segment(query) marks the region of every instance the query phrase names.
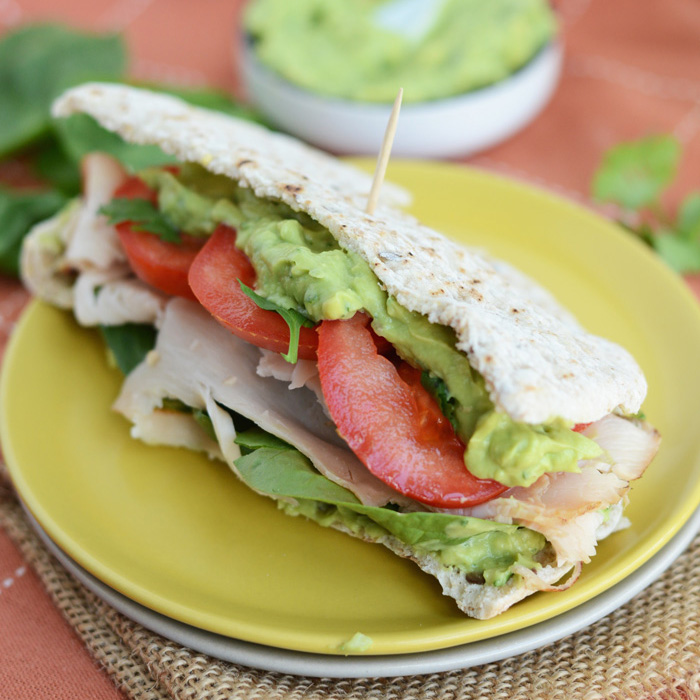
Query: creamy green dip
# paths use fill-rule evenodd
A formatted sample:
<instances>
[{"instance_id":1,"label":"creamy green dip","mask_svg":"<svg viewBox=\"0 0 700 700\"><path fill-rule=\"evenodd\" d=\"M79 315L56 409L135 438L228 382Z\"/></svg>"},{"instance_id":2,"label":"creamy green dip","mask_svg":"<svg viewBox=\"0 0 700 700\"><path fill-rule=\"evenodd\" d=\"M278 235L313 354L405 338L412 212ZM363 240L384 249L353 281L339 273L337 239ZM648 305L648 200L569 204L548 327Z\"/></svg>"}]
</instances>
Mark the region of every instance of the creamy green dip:
<instances>
[{"instance_id":1,"label":"creamy green dip","mask_svg":"<svg viewBox=\"0 0 700 700\"><path fill-rule=\"evenodd\" d=\"M339 645L339 651L346 654L356 654L363 653L371 649L373 642L372 638L360 632L357 632L348 640Z\"/></svg>"},{"instance_id":2,"label":"creamy green dip","mask_svg":"<svg viewBox=\"0 0 700 700\"><path fill-rule=\"evenodd\" d=\"M302 515L326 527L341 525L357 536L375 541L387 536L392 536L411 545L417 554L432 554L444 566L456 568L472 580L496 586L503 586L511 578L513 565L518 564L532 570L541 567L540 559L547 543L543 535L527 528L503 524L481 519L455 516L455 521L442 530L435 529L434 537L424 537L424 532L414 526L410 530L399 527L404 514L396 513L388 509L365 507L366 514L361 514L341 505L333 506L316 501L299 499L294 502L279 501L277 505L289 515ZM410 514L414 519L417 515L427 522L445 516L441 514L427 512ZM385 521L382 525L375 521L382 519L382 513ZM416 539L416 531L420 532L420 537Z\"/></svg>"},{"instance_id":3,"label":"creamy green dip","mask_svg":"<svg viewBox=\"0 0 700 700\"><path fill-rule=\"evenodd\" d=\"M472 370L466 356L455 347L455 335L452 329L429 322L426 317L406 309L384 291L367 263L354 253L341 249L329 231L306 215L292 210L284 204L260 199L228 178L214 175L197 165L184 165L177 177L168 171L154 169L140 173L144 180L158 191L159 205L175 226L193 235L209 235L220 222L237 228L237 244L249 257L257 275L256 292L283 307L298 311L314 321L351 318L357 311L365 311L371 316L374 332L390 341L401 357L443 382L450 401L450 418L460 439L466 444L465 461L472 473L481 478L493 478L509 486L528 486L544 473L552 471L578 471L578 460L597 457L602 452L595 442L570 430L571 426L558 418L542 426L516 423L508 416L495 410L481 376Z\"/></svg>"},{"instance_id":4,"label":"creamy green dip","mask_svg":"<svg viewBox=\"0 0 700 700\"><path fill-rule=\"evenodd\" d=\"M254 0L247 6L244 22L256 55L263 64L294 84L314 92L334 97L374 102L392 102L400 86L404 88L404 102L417 102L458 95L499 81L525 65L553 35L555 30L554 15L546 0L448 0L426 32L419 36L408 37L387 29L376 17L385 0Z\"/></svg>"}]
</instances>

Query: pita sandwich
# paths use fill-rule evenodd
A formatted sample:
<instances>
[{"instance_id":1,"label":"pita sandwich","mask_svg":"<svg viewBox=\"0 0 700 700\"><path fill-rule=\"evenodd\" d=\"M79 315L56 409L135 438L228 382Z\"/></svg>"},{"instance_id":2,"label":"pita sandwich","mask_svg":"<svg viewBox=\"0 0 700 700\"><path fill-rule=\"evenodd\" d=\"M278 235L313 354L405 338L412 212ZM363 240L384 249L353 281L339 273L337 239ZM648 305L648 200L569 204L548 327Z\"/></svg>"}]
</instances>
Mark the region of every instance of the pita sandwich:
<instances>
[{"instance_id":1,"label":"pita sandwich","mask_svg":"<svg viewBox=\"0 0 700 700\"><path fill-rule=\"evenodd\" d=\"M29 234L22 253L22 275L29 289L47 301L72 310L80 324L122 328L126 324L149 324L158 330L154 345L128 374L114 408L130 420L132 435L147 442L195 448L224 461L251 489L277 500L281 509L384 546L436 578L466 615L489 619L537 590L555 591L571 585L601 539L627 524L622 512L630 482L640 477L658 448L659 434L637 415L646 392L645 378L628 351L585 331L551 295L509 265L463 247L402 212L408 193L387 183L374 215L364 213L372 178L348 164L259 126L187 105L176 98L118 85L88 84L69 90L53 104L55 117L85 113L132 144L154 144L177 158L181 166L130 174L104 153L86 157L83 196ZM174 292L139 266L129 236L158 238L160 246L194 246L185 290ZM281 347L272 325L245 326L230 293L285 328ZM169 241L149 228L160 215L179 232ZM136 200L153 216L150 224L133 212Z\"/></svg>"}]
</instances>

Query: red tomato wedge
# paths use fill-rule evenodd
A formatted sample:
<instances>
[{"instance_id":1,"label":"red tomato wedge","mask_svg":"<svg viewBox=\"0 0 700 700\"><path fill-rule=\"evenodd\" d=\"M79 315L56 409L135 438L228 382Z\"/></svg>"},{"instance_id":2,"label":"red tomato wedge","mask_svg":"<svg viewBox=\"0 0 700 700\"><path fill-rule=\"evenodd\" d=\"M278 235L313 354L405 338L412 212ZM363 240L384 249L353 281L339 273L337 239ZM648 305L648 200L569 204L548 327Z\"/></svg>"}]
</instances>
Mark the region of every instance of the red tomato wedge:
<instances>
[{"instance_id":1,"label":"red tomato wedge","mask_svg":"<svg viewBox=\"0 0 700 700\"><path fill-rule=\"evenodd\" d=\"M236 232L229 227L220 224L201 250L190 267L189 284L199 302L223 325L237 336L257 346L285 354L289 347L290 334L288 325L277 312L260 309L240 288L239 280L250 287L254 286L256 274L248 258L235 244ZM298 353L300 358L315 360L318 337L313 328L301 327Z\"/></svg>"},{"instance_id":2,"label":"red tomato wedge","mask_svg":"<svg viewBox=\"0 0 700 700\"><path fill-rule=\"evenodd\" d=\"M579 423L573 426L572 430L580 433L584 431L587 427L591 425L590 421L589 423Z\"/></svg>"},{"instance_id":3,"label":"red tomato wedge","mask_svg":"<svg viewBox=\"0 0 700 700\"><path fill-rule=\"evenodd\" d=\"M402 494L432 506L450 508L475 506L501 494L507 487L495 481L478 479L467 470L464 463L464 447L430 395L420 384L420 372L403 363L398 368L379 354L367 326L368 318L357 313L351 320L323 321L319 328L318 364L322 389L332 417L341 435L359 458L375 476Z\"/></svg>"},{"instance_id":4,"label":"red tomato wedge","mask_svg":"<svg viewBox=\"0 0 700 700\"><path fill-rule=\"evenodd\" d=\"M189 267L204 243L205 239L181 234L181 242L178 244L165 241L155 234L137 230L128 222L116 224L116 229L132 269L137 276L146 283L167 294L174 295L196 300L189 286L187 278ZM157 205L157 193L136 177L131 177L115 193L115 198L145 199Z\"/></svg>"}]
</instances>

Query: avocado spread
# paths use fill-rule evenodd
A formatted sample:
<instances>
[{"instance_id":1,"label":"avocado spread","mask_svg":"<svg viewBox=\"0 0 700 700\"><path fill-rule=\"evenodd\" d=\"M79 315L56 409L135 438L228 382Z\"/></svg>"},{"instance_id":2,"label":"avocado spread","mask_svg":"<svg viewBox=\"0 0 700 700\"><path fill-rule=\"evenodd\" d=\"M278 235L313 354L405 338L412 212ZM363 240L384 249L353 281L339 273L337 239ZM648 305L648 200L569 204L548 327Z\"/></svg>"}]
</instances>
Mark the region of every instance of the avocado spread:
<instances>
[{"instance_id":1,"label":"avocado spread","mask_svg":"<svg viewBox=\"0 0 700 700\"><path fill-rule=\"evenodd\" d=\"M244 22L256 56L263 64L291 82L310 91L333 97L373 102L392 102L399 87L404 87L404 102L420 102L458 95L502 80L527 63L551 38L555 30L554 15L546 0L448 0L436 3L436 13L427 12L427 20L409 26L384 19L396 13L388 5L395 0L293 0L254 0L247 6Z\"/></svg>"},{"instance_id":2,"label":"avocado spread","mask_svg":"<svg viewBox=\"0 0 700 700\"><path fill-rule=\"evenodd\" d=\"M255 491L275 497L280 508L290 515L302 515L324 526L337 526L367 540L382 542L395 539L409 545L415 553L432 556L446 567L452 567L464 573L470 581L500 586L512 579L515 565L537 570L551 553L544 535L524 527L448 513L424 511L401 512L389 507L368 506L360 503L353 493L316 472L307 458L290 445L277 440L272 447L249 447L262 444L257 433L249 439L245 432L238 434L236 441L244 454L234 462L241 479Z\"/></svg>"},{"instance_id":3,"label":"avocado spread","mask_svg":"<svg viewBox=\"0 0 700 700\"><path fill-rule=\"evenodd\" d=\"M159 207L175 226L193 235L209 235L221 222L237 229L237 244L249 257L257 275L256 292L280 306L298 311L314 321L352 317L358 311L365 311L371 316L374 332L390 341L401 357L443 383L450 403L450 418L460 439L466 444L465 461L472 473L481 478L493 478L509 486L529 486L544 473L552 471L578 471L578 460L596 457L602 452L595 442L570 430L571 426L559 418L541 426L517 423L494 408L483 380L470 366L467 357L455 347L455 336L452 329L429 322L426 317L406 309L384 291L367 263L354 253L341 249L329 231L303 213L296 212L284 204L257 198L251 190L239 186L228 178L211 174L199 165L189 164L182 167L177 176L165 170L151 169L140 174L147 184L158 191Z\"/></svg>"}]
</instances>

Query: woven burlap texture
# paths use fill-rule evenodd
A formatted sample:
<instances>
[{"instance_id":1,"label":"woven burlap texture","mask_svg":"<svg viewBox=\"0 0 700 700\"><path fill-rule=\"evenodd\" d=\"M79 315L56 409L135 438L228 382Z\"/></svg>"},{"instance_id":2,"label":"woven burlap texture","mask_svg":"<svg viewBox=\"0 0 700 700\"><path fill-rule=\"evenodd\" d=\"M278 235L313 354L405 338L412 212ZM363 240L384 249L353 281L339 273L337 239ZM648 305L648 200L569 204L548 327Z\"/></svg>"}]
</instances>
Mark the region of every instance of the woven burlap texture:
<instances>
[{"instance_id":1,"label":"woven burlap texture","mask_svg":"<svg viewBox=\"0 0 700 700\"><path fill-rule=\"evenodd\" d=\"M426 698L444 700L595 700L606 698L617 700L662 698L666 700L700 698L700 568L700 536L664 576L616 612L580 632L541 649L507 660L461 671L391 679L338 680L305 678L260 671L216 660L160 637L120 614L72 578L42 545L30 526L9 485L0 483L0 523L40 578L54 602L90 651L125 695L133 700L303 700Z\"/></svg>"}]
</instances>

